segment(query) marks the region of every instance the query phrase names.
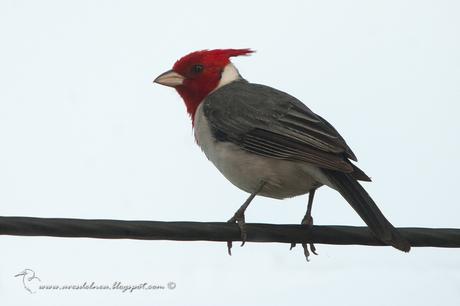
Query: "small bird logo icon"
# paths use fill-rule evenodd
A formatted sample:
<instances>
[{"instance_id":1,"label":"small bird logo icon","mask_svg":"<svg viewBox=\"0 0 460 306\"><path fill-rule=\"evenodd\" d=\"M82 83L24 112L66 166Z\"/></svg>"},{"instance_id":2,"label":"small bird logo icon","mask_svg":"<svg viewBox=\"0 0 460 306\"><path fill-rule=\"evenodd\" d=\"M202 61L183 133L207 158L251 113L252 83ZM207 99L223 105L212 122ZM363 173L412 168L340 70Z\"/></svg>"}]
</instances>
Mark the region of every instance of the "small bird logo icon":
<instances>
[{"instance_id":1,"label":"small bird logo icon","mask_svg":"<svg viewBox=\"0 0 460 306\"><path fill-rule=\"evenodd\" d=\"M21 272L15 275L14 277L18 277L22 276L22 282L25 289L30 293L35 293L36 291L32 289L36 286L37 282L41 282L40 278L36 276L34 271L30 269L26 269Z\"/></svg>"}]
</instances>

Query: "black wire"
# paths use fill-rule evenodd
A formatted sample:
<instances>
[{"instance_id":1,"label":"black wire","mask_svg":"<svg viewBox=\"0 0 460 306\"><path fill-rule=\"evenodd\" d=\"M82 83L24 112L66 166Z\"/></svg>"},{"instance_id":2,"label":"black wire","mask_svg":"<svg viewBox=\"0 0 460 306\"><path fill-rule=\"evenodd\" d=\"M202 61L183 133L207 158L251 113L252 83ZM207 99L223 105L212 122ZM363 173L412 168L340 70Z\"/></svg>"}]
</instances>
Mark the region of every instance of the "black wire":
<instances>
[{"instance_id":1,"label":"black wire","mask_svg":"<svg viewBox=\"0 0 460 306\"><path fill-rule=\"evenodd\" d=\"M238 225L220 222L174 222L153 221L97 220L58 218L12 217L0 217L0 235L29 236L78 237L112 239L172 240L181 241L241 241ZM314 226L310 229L300 225L281 225L248 223L246 226L248 235L246 241L255 242L300 243L305 242L324 244L347 245L370 245L377 246L383 244L373 236L367 227L341 226ZM456 248L460 247L460 229L422 228L398 228L402 235L407 238L413 247L441 247Z\"/></svg>"}]
</instances>

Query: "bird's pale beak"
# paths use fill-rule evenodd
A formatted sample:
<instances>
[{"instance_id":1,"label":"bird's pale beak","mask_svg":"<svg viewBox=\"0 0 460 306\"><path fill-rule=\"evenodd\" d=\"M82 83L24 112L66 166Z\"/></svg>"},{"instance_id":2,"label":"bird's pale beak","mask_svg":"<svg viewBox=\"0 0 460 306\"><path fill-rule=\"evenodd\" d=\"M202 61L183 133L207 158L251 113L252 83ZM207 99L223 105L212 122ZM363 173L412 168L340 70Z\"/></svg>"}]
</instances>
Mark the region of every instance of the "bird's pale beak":
<instances>
[{"instance_id":1,"label":"bird's pale beak","mask_svg":"<svg viewBox=\"0 0 460 306\"><path fill-rule=\"evenodd\" d=\"M172 70L170 70L164 73L163 73L157 77L154 81L154 82L165 86L174 87L178 86L183 84L184 78L183 76L177 73Z\"/></svg>"},{"instance_id":2,"label":"bird's pale beak","mask_svg":"<svg viewBox=\"0 0 460 306\"><path fill-rule=\"evenodd\" d=\"M13 276L15 277L21 276L25 275L25 272L22 272L16 275Z\"/></svg>"}]
</instances>

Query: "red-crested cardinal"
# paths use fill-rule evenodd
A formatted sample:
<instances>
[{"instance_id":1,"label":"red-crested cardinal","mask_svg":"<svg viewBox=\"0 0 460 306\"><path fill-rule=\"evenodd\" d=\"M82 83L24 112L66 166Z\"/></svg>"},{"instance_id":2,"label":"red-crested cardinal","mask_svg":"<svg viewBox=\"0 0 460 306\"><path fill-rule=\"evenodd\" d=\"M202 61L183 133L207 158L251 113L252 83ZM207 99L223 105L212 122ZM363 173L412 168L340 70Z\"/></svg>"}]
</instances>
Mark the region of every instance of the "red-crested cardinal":
<instances>
[{"instance_id":1,"label":"red-crested cardinal","mask_svg":"<svg viewBox=\"0 0 460 306\"><path fill-rule=\"evenodd\" d=\"M313 222L311 211L315 190L319 187L325 185L338 191L359 215L378 239L385 243L405 252L410 251L410 244L393 226L384 216L375 203L358 181L370 181L369 177L349 160L357 161L356 156L333 126L294 97L284 92L267 86L250 83L242 77L228 58L253 53L251 49L219 49L192 52L178 60L171 69L157 77L153 82L175 88L184 101L188 113L191 117L196 141L207 157L228 180L251 195L228 222L239 224L243 245L246 237L244 212L254 197L258 195L279 199L297 196L309 193L307 212L301 223L311 226ZM302 245L308 260L308 249L306 244ZM228 245L230 254L231 241ZM312 252L315 248L311 243Z\"/></svg>"}]
</instances>

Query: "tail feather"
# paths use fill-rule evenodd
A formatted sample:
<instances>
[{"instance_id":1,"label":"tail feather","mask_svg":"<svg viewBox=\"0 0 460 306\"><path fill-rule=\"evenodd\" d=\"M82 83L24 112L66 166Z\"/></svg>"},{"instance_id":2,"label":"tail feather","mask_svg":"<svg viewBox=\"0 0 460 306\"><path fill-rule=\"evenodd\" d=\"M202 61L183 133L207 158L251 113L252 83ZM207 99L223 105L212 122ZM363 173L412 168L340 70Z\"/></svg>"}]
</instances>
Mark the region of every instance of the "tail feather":
<instances>
[{"instance_id":1,"label":"tail feather","mask_svg":"<svg viewBox=\"0 0 460 306\"><path fill-rule=\"evenodd\" d=\"M351 174L322 169L337 190L342 195L379 239L385 243L405 252L409 252L410 248L410 244L386 218L366 191L356 180Z\"/></svg>"}]
</instances>

